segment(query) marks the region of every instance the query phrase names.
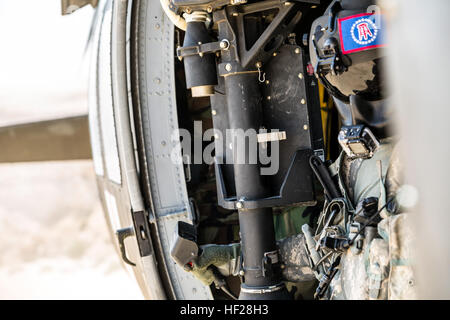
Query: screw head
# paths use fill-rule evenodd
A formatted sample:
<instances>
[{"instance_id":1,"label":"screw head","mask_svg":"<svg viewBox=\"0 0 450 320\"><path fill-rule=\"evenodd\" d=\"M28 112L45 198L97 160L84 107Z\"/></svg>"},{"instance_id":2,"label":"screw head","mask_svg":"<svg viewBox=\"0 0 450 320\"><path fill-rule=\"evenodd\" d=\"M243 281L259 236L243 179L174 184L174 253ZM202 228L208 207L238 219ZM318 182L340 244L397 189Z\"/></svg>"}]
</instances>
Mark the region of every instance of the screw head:
<instances>
[{"instance_id":1,"label":"screw head","mask_svg":"<svg viewBox=\"0 0 450 320\"><path fill-rule=\"evenodd\" d=\"M212 110L212 115L216 116L215 115L217 114L216 110Z\"/></svg>"},{"instance_id":2,"label":"screw head","mask_svg":"<svg viewBox=\"0 0 450 320\"><path fill-rule=\"evenodd\" d=\"M236 207L239 209L242 209L243 207L243 203L239 201L239 202L236 203Z\"/></svg>"},{"instance_id":3,"label":"screw head","mask_svg":"<svg viewBox=\"0 0 450 320\"><path fill-rule=\"evenodd\" d=\"M229 72L230 71L232 70L232 65L229 63L225 65L225 70Z\"/></svg>"},{"instance_id":4,"label":"screw head","mask_svg":"<svg viewBox=\"0 0 450 320\"><path fill-rule=\"evenodd\" d=\"M307 101L303 98L303 100L302 98L300 102L302 102L300 103L304 105L306 102Z\"/></svg>"},{"instance_id":5,"label":"screw head","mask_svg":"<svg viewBox=\"0 0 450 320\"><path fill-rule=\"evenodd\" d=\"M305 124L303 127L303 128L305 131L308 130L308 125Z\"/></svg>"},{"instance_id":6,"label":"screw head","mask_svg":"<svg viewBox=\"0 0 450 320\"><path fill-rule=\"evenodd\" d=\"M228 40L227 39L223 39L220 43L220 48L225 50L228 49L230 44Z\"/></svg>"},{"instance_id":7,"label":"screw head","mask_svg":"<svg viewBox=\"0 0 450 320\"><path fill-rule=\"evenodd\" d=\"M293 51L297 54L300 54L301 52L300 48L297 48Z\"/></svg>"}]
</instances>

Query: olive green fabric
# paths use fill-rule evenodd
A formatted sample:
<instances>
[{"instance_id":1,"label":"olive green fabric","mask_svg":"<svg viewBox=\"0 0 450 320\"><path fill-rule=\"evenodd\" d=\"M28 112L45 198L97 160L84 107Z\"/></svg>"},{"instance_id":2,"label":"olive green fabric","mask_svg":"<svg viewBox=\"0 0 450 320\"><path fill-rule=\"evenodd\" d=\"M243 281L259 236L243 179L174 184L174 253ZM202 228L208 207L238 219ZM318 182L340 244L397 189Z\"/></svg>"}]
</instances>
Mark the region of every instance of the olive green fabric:
<instances>
[{"instance_id":1,"label":"olive green fabric","mask_svg":"<svg viewBox=\"0 0 450 320\"><path fill-rule=\"evenodd\" d=\"M213 266L219 269L222 274L226 275L235 274L238 270L238 263L240 255L240 244L233 244L229 245L207 245L201 246L202 252L200 256L193 262L193 267L191 271L195 277L202 281L206 285L210 285L215 281L214 273L211 267Z\"/></svg>"},{"instance_id":2,"label":"olive green fabric","mask_svg":"<svg viewBox=\"0 0 450 320\"><path fill-rule=\"evenodd\" d=\"M298 234L302 233L301 229L302 225L309 222L309 217L303 217L302 215L306 207L292 207L285 210L280 214L274 215L274 219L275 235L277 241Z\"/></svg>"}]
</instances>

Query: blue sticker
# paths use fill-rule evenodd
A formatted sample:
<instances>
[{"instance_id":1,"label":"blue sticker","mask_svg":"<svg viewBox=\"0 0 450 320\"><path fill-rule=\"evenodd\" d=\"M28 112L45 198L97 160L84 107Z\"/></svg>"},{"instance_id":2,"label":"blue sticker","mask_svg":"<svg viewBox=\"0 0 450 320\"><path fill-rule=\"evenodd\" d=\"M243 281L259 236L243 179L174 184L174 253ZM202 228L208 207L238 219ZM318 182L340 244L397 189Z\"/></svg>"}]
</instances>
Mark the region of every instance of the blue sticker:
<instances>
[{"instance_id":1,"label":"blue sticker","mask_svg":"<svg viewBox=\"0 0 450 320\"><path fill-rule=\"evenodd\" d=\"M364 13L339 19L338 20L341 48L343 54L348 54L354 52L362 51L374 48L386 46L385 39L383 32L384 28L383 16L379 14L368 13Z\"/></svg>"}]
</instances>

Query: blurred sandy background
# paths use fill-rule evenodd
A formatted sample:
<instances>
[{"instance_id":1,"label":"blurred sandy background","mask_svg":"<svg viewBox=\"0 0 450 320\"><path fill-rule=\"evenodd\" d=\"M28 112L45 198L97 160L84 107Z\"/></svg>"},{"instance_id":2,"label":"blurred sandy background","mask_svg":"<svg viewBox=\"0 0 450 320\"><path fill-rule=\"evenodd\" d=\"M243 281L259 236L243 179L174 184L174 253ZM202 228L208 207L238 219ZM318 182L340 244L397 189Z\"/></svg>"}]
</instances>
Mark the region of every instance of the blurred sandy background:
<instances>
[{"instance_id":1,"label":"blurred sandy background","mask_svg":"<svg viewBox=\"0 0 450 320\"><path fill-rule=\"evenodd\" d=\"M43 163L0 164L0 299L143 299L134 278L123 269L111 242L98 198L91 161L71 161ZM0 40L2 44L0 52L0 125L86 113L87 109L86 77L89 59L82 59L93 11L89 6L72 15L64 17L60 16L60 1L0 0Z\"/></svg>"}]
</instances>

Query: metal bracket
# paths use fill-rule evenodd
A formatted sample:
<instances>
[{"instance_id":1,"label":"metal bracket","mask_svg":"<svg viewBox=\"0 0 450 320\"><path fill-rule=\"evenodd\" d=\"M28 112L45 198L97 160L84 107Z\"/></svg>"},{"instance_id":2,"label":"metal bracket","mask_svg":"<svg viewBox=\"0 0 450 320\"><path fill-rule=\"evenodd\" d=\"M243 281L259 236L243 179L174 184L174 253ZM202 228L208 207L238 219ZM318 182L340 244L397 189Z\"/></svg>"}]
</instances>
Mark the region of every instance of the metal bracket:
<instances>
[{"instance_id":1,"label":"metal bracket","mask_svg":"<svg viewBox=\"0 0 450 320\"><path fill-rule=\"evenodd\" d=\"M270 277L273 273L273 269L272 265L276 264L280 262L279 256L279 252L280 251L276 250L275 251L265 252L264 255L262 262L262 273L263 277L267 277L266 276Z\"/></svg>"},{"instance_id":2,"label":"metal bracket","mask_svg":"<svg viewBox=\"0 0 450 320\"><path fill-rule=\"evenodd\" d=\"M214 53L227 48L227 42L229 46L229 44L228 40L221 40L223 41L219 41L207 43L204 44L200 43L198 45L194 46L181 47L177 48L177 56L181 61L183 57L198 55L201 57L205 54L210 53Z\"/></svg>"},{"instance_id":3,"label":"metal bracket","mask_svg":"<svg viewBox=\"0 0 450 320\"><path fill-rule=\"evenodd\" d=\"M149 225L146 214L142 211L137 212L132 212L132 214L134 225L134 230L136 230L136 239L138 244L139 250L141 257L149 256L149 255L153 254L153 249L150 237Z\"/></svg>"}]
</instances>

